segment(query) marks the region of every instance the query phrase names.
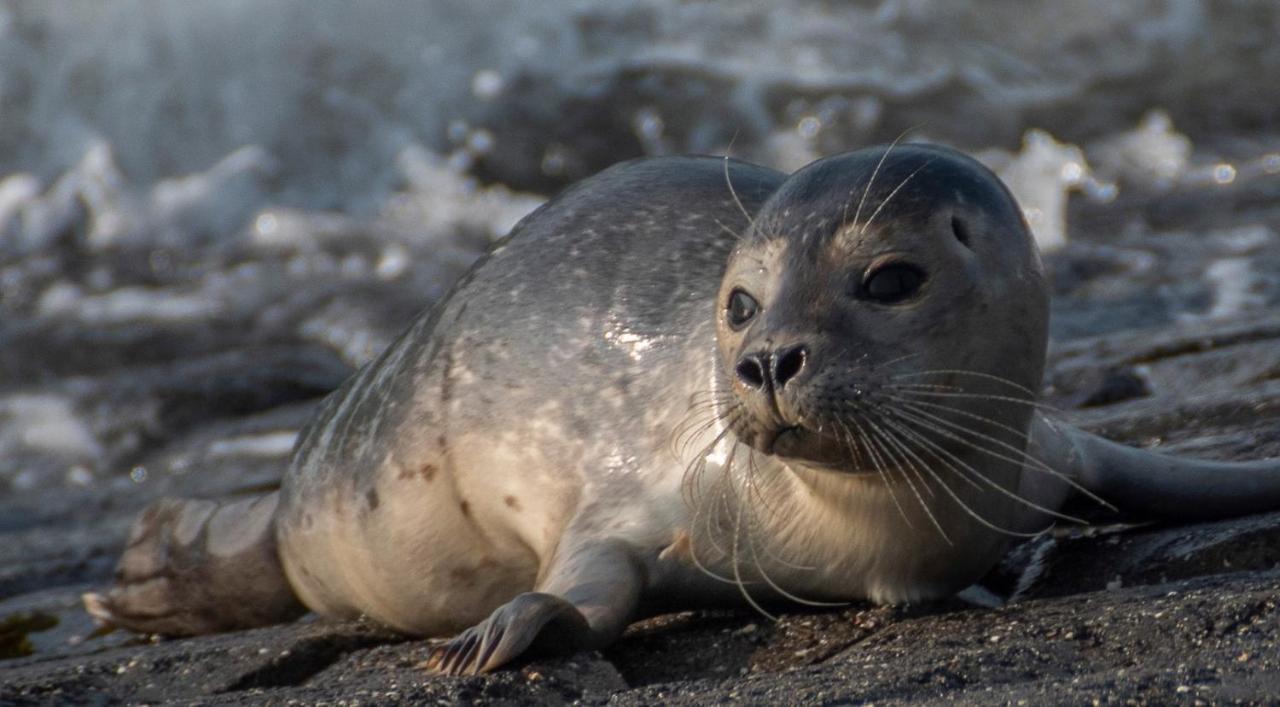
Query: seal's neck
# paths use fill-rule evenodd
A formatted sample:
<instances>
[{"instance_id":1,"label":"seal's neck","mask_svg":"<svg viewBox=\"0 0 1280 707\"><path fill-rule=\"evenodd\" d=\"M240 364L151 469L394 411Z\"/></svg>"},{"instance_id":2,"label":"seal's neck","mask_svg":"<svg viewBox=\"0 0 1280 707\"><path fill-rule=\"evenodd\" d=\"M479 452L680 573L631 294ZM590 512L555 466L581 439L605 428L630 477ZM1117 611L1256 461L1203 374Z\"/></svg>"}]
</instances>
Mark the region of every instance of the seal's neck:
<instances>
[{"instance_id":1,"label":"seal's neck","mask_svg":"<svg viewBox=\"0 0 1280 707\"><path fill-rule=\"evenodd\" d=\"M734 527L740 536L736 547L750 549L769 574L769 580L804 598L837 600L866 599L889 604L945 596L977 580L1002 555L1007 538L976 521L938 488L924 487L918 479L908 483L904 475L888 481L877 475L839 473L770 458L755 460L752 479L739 482L748 491L737 499L751 506L741 513L752 518L752 523L737 522ZM966 499L967 504L990 512L973 499Z\"/></svg>"}]
</instances>

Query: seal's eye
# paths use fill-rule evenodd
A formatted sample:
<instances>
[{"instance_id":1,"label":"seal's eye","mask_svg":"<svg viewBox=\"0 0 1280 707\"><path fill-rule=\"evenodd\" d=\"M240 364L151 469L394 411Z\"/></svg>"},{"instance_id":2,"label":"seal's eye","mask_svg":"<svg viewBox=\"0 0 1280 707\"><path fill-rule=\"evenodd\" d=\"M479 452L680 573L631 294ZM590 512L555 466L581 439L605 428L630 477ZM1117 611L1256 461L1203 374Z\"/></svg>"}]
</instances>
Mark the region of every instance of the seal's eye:
<instances>
[{"instance_id":1,"label":"seal's eye","mask_svg":"<svg viewBox=\"0 0 1280 707\"><path fill-rule=\"evenodd\" d=\"M862 283L862 297L884 304L893 304L901 302L915 295L925 280L925 273L915 266L904 263L890 263L868 274Z\"/></svg>"},{"instance_id":2,"label":"seal's eye","mask_svg":"<svg viewBox=\"0 0 1280 707\"><path fill-rule=\"evenodd\" d=\"M730 295L726 309L726 314L729 325L735 330L742 327L754 317L758 311L758 303L753 297L741 289L734 289Z\"/></svg>"}]
</instances>

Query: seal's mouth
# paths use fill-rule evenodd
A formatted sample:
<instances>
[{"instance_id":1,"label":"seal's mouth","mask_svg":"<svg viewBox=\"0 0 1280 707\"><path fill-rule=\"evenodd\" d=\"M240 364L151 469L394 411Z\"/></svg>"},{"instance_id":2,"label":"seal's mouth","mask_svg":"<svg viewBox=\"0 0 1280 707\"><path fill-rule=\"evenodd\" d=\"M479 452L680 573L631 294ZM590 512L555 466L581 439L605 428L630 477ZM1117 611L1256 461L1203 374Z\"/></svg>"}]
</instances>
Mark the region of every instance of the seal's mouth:
<instances>
[{"instance_id":1,"label":"seal's mouth","mask_svg":"<svg viewBox=\"0 0 1280 707\"><path fill-rule=\"evenodd\" d=\"M782 459L800 462L808 466L849 474L874 473L874 468L867 468L866 460L859 457L866 452L852 450L847 440L840 439L797 424L784 426L758 433L750 444L759 451Z\"/></svg>"},{"instance_id":2,"label":"seal's mouth","mask_svg":"<svg viewBox=\"0 0 1280 707\"><path fill-rule=\"evenodd\" d=\"M800 425L789 425L778 429L766 435L762 442L763 451L770 454L781 456L788 456L787 450L795 448L797 442L809 432Z\"/></svg>"}]
</instances>

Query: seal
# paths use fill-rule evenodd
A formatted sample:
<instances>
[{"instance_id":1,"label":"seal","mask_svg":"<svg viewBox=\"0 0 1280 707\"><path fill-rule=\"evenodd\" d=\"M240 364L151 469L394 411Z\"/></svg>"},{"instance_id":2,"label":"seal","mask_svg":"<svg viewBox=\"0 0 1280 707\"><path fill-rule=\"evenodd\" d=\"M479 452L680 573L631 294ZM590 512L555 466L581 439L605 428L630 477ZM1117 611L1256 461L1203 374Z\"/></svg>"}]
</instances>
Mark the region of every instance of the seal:
<instances>
[{"instance_id":1,"label":"seal","mask_svg":"<svg viewBox=\"0 0 1280 707\"><path fill-rule=\"evenodd\" d=\"M946 596L975 582L1000 559L1011 539L1044 531L1074 493L1126 514L1191 521L1280 508L1280 463L1188 461L1123 447L1050 419L1036 402L1045 363L1048 303L1041 261L1017 204L995 175L975 161L945 147L905 145L869 149L819 160L790 176L729 159L686 157L630 161L577 184L526 218L386 351L329 397L302 433L278 492L230 502L164 500L135 524L113 588L84 600L99 621L142 631L183 635L287 621L308 609L334 617L367 616L408 634L453 638L434 648L428 667L452 675L490 671L527 652L604 646L639 616L677 608L748 603L764 611L777 603L902 602Z\"/></svg>"}]
</instances>

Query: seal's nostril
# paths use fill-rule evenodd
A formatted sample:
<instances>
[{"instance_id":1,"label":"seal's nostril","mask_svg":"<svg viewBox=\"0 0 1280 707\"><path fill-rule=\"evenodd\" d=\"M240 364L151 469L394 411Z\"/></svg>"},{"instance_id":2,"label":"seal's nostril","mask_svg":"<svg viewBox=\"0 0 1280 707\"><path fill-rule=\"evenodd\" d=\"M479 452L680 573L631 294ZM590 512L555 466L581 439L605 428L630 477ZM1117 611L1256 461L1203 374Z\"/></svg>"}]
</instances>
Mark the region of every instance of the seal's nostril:
<instances>
[{"instance_id":1,"label":"seal's nostril","mask_svg":"<svg viewBox=\"0 0 1280 707\"><path fill-rule=\"evenodd\" d=\"M773 379L776 386L780 388L797 375L804 367L807 356L807 348L802 345L797 345L779 352L774 359Z\"/></svg>"},{"instance_id":2,"label":"seal's nostril","mask_svg":"<svg viewBox=\"0 0 1280 707\"><path fill-rule=\"evenodd\" d=\"M736 368L737 377L747 386L754 389L763 389L765 382L765 372L766 368L764 354L749 354L741 358Z\"/></svg>"}]
</instances>

